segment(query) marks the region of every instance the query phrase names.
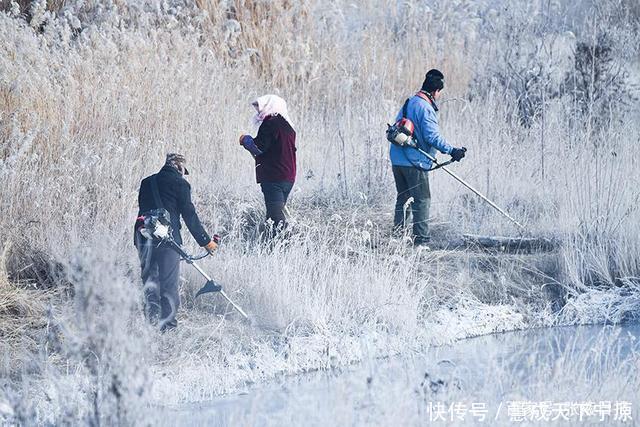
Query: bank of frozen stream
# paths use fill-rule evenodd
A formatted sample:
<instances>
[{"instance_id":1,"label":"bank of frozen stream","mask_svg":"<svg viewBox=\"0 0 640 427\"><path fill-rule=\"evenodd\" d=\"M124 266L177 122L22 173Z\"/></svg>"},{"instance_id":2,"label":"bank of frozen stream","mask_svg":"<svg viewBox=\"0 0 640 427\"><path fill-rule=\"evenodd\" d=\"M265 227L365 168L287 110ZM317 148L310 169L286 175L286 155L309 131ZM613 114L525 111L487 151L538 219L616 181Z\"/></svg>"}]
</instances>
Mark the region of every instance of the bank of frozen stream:
<instances>
[{"instance_id":1,"label":"bank of frozen stream","mask_svg":"<svg viewBox=\"0 0 640 427\"><path fill-rule=\"evenodd\" d=\"M180 407L169 411L164 418L167 424L220 426L243 425L473 425L634 425L639 416L640 394L640 325L563 327L521 331L490 335L463 340L451 345L434 348L427 353L386 360L370 360L349 368L280 379L239 394L223 396L213 401ZM522 421L516 419L520 413Z\"/></svg>"}]
</instances>

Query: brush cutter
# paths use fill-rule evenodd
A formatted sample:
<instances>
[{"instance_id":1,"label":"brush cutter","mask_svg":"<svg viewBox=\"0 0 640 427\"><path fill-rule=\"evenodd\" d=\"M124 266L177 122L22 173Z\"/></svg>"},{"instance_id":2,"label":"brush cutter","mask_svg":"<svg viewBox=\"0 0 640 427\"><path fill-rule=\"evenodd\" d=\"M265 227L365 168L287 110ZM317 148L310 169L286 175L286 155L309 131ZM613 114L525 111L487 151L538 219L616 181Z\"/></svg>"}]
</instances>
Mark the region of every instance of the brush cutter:
<instances>
[{"instance_id":1,"label":"brush cutter","mask_svg":"<svg viewBox=\"0 0 640 427\"><path fill-rule=\"evenodd\" d=\"M242 308L232 301L224 291L220 285L211 279L211 278L195 261L202 259L209 255L209 251L199 256L191 256L184 251L181 246L176 243L172 238L165 240L165 241L174 250L179 254L186 263L192 265L206 280L205 285L196 293L195 298L203 294L215 292L219 292L234 308L239 313L247 320L249 320L248 315L244 312ZM216 241L218 236L213 236Z\"/></svg>"},{"instance_id":2,"label":"brush cutter","mask_svg":"<svg viewBox=\"0 0 640 427\"><path fill-rule=\"evenodd\" d=\"M445 167L446 165L451 164L453 160L443 163L438 163L436 158L418 147L417 141L414 135L415 127L412 121L407 118L407 109L410 97L405 102L402 108L402 118L392 125L388 125L386 132L387 140L393 144L403 147L412 147L432 161L435 166L430 169L430 171L441 168L455 179L474 193L508 219L519 227L521 231L526 231L525 227L514 219L503 210L481 193ZM427 96L420 92L416 95L424 99ZM428 102L432 102L429 98Z\"/></svg>"},{"instance_id":3,"label":"brush cutter","mask_svg":"<svg viewBox=\"0 0 640 427\"><path fill-rule=\"evenodd\" d=\"M441 168L443 170L467 188L474 193L504 216L520 228L521 231L526 231L526 228L513 218L507 213L493 202L454 173L444 166L452 162L451 161L441 164L437 161L435 157L417 147L413 147L422 154L432 161L435 166L432 170Z\"/></svg>"},{"instance_id":4,"label":"brush cutter","mask_svg":"<svg viewBox=\"0 0 640 427\"><path fill-rule=\"evenodd\" d=\"M156 209L151 211L147 214L139 217L135 228L146 238L162 244L168 245L172 249L178 253L185 262L191 265L206 279L206 283L195 295L196 298L201 295L206 293L219 292L247 321L249 319L246 313L235 303L230 299L226 293L222 290L222 286L213 281L209 275L198 265L194 262L204 258L209 255L208 251L201 255L195 256L190 255L173 239L168 212L164 209ZM213 239L217 244L219 241L219 237L215 234Z\"/></svg>"}]
</instances>

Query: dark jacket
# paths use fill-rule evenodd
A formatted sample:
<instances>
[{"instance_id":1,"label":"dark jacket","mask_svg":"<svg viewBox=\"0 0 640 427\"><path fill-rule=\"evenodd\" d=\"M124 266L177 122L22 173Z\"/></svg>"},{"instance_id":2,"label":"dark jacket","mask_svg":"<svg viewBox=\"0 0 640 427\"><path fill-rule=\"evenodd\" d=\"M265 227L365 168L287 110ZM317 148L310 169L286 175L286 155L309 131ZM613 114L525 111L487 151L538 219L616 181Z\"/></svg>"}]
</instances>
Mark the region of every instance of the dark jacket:
<instances>
[{"instance_id":1,"label":"dark jacket","mask_svg":"<svg viewBox=\"0 0 640 427\"><path fill-rule=\"evenodd\" d=\"M296 148L295 146L296 134L294 130L285 119L278 115L265 118L258 131L255 141L256 145L263 153L255 157L256 165L256 179L258 183L269 182L295 182L296 172Z\"/></svg>"},{"instance_id":2,"label":"dark jacket","mask_svg":"<svg viewBox=\"0 0 640 427\"><path fill-rule=\"evenodd\" d=\"M157 178L158 190L163 207L169 212L174 239L178 244L182 244L182 240L180 232L181 225L180 218L181 216L194 238L200 246L205 246L212 240L203 227L199 219L194 206L191 200L191 187L178 170L170 166L166 165L156 174ZM140 187L138 199L139 207L139 216L154 209L160 208L155 201L151 185L151 175L142 180Z\"/></svg>"}]
</instances>

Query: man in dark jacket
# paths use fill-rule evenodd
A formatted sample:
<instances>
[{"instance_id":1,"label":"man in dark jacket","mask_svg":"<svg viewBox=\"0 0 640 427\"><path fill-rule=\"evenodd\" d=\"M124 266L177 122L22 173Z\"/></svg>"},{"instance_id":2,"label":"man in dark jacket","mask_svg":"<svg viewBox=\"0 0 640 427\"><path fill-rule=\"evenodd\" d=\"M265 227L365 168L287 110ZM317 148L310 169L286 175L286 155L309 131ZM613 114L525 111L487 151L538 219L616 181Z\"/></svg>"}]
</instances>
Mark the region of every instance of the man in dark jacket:
<instances>
[{"instance_id":1,"label":"man in dark jacket","mask_svg":"<svg viewBox=\"0 0 640 427\"><path fill-rule=\"evenodd\" d=\"M191 199L191 185L182 177L188 173L184 156L174 153L168 153L165 164L159 172L142 180L138 196L139 210L135 233L135 244L138 250L141 264L145 298L145 315L154 324L158 323L162 331L177 326L176 314L180 304L178 288L180 265L180 257L176 251L155 240L145 238L140 232L140 218L156 209L165 209L169 214L173 238L177 244L182 245L180 217L182 217L189 230L199 245L211 253L218 246L209 236L201 224Z\"/></svg>"}]
</instances>

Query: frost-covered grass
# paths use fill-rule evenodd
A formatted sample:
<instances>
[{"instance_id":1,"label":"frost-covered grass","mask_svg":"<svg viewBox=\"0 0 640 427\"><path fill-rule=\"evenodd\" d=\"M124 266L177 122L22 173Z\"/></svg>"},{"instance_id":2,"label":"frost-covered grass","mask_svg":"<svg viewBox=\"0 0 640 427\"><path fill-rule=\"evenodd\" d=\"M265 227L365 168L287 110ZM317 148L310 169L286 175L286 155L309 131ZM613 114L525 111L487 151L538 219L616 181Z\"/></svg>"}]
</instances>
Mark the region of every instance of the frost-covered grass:
<instances>
[{"instance_id":1,"label":"frost-covered grass","mask_svg":"<svg viewBox=\"0 0 640 427\"><path fill-rule=\"evenodd\" d=\"M234 13L220 2L198 2L200 10L173 1L169 6L150 2L65 4L55 16L40 5L32 11L29 22L0 11L0 242L6 252L0 308L15 306L2 314L2 331L24 331L27 314L35 319L20 359L6 352L0 410L11 408L15 420L137 422L150 402L175 403L203 399L272 377L356 362L362 359L424 349L429 345L496 331L562 323L618 322L638 315L639 237L637 160L634 152L640 133L633 108L596 130L583 125L593 117L577 117L571 95L546 100L544 112L526 128L517 117L519 99L491 77L496 51L514 49L507 39L484 44L488 22L505 32L511 20L496 20L479 5L468 9L452 1L430 12L411 2L366 1L357 9L346 3L309 2L254 4ZM435 66L448 75L441 119L443 132L453 144L468 146L468 157L454 169L528 226L530 234L557 237L563 242L560 253L549 261L537 257L435 252L420 255L388 237L394 192L383 131L403 99L417 88L425 71ZM140 316L138 266L130 236L139 180L160 168L166 151L181 151L187 155L196 205L208 229L224 235L220 253L202 263L255 318L257 326L246 326L216 298L191 299L202 280L186 267L179 331L161 336L146 326ZM250 130L251 98L272 90L287 98L298 133L298 178L291 201L293 232L291 240L267 249L256 242L256 225L262 218L260 193L253 181L252 161L236 143L238 134ZM434 173L432 214L443 236L467 232L504 235L515 232L510 224L444 174ZM570 303L555 313L551 290ZM638 35L622 26L614 31L620 40ZM549 36L561 34L564 28L549 26ZM408 50L422 53L406 58L397 52Z\"/></svg>"}]
</instances>

